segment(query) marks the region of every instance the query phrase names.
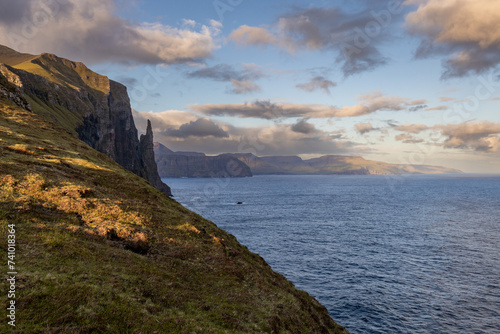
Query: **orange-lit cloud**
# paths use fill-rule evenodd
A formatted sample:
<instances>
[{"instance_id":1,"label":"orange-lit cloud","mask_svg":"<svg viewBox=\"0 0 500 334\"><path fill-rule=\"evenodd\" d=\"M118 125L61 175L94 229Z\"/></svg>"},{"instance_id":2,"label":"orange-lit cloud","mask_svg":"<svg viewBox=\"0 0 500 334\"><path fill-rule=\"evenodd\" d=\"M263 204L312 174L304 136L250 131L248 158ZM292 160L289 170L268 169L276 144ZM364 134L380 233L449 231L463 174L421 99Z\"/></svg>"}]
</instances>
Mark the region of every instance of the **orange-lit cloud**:
<instances>
[{"instance_id":1,"label":"orange-lit cloud","mask_svg":"<svg viewBox=\"0 0 500 334\"><path fill-rule=\"evenodd\" d=\"M423 139L415 138L414 136L406 134L402 134L395 136L395 140L398 141L402 141L403 143L412 144L416 144L424 142L424 140Z\"/></svg>"},{"instance_id":2,"label":"orange-lit cloud","mask_svg":"<svg viewBox=\"0 0 500 334\"><path fill-rule=\"evenodd\" d=\"M421 132L429 129L430 128L426 125L422 124L405 124L403 125L399 125L394 127L395 130L407 133L417 134Z\"/></svg>"},{"instance_id":3,"label":"orange-lit cloud","mask_svg":"<svg viewBox=\"0 0 500 334\"><path fill-rule=\"evenodd\" d=\"M399 111L406 110L414 106L418 106L427 102L421 99L417 100L393 96L389 96L383 95L380 91L367 94L362 94L358 96L359 103L355 105L340 107L318 104L275 103L267 100L261 100L236 104L213 104L193 105L189 106L191 110L210 116L225 116L245 118L277 119L298 117L319 118L348 117L354 117L361 116L381 111Z\"/></svg>"},{"instance_id":4,"label":"orange-lit cloud","mask_svg":"<svg viewBox=\"0 0 500 334\"><path fill-rule=\"evenodd\" d=\"M356 131L361 134L365 134L372 131L379 130L379 128L374 128L371 123L359 123L355 125Z\"/></svg>"},{"instance_id":5,"label":"orange-lit cloud","mask_svg":"<svg viewBox=\"0 0 500 334\"><path fill-rule=\"evenodd\" d=\"M446 125L436 126L435 128L441 131L442 135L447 137L443 147L452 148L469 148L477 151L492 152L496 153L500 152L500 123L495 123L487 121L479 121L477 122L469 122L453 125Z\"/></svg>"},{"instance_id":6,"label":"orange-lit cloud","mask_svg":"<svg viewBox=\"0 0 500 334\"><path fill-rule=\"evenodd\" d=\"M63 57L92 63L109 61L127 63L168 64L197 62L212 56L213 51L219 47L216 37L219 33L221 26L219 22L213 21L206 25L199 25L192 21L185 21L182 27L176 28L158 23L133 22L115 15L117 9L114 0L71 0L47 2L31 0L22 0L2 7L2 14L0 14L0 42L19 51L37 54L43 52L55 53ZM22 7L16 3L24 3Z\"/></svg>"},{"instance_id":7,"label":"orange-lit cloud","mask_svg":"<svg viewBox=\"0 0 500 334\"><path fill-rule=\"evenodd\" d=\"M500 2L496 0L426 0L418 1L406 1L406 5L418 5L417 9L406 16L406 26L409 32L422 38L422 42L417 52L417 57L426 57L433 54L440 54L448 56L444 64L445 68L442 77L459 77L464 75L481 73L496 67L500 62Z\"/></svg>"}]
</instances>

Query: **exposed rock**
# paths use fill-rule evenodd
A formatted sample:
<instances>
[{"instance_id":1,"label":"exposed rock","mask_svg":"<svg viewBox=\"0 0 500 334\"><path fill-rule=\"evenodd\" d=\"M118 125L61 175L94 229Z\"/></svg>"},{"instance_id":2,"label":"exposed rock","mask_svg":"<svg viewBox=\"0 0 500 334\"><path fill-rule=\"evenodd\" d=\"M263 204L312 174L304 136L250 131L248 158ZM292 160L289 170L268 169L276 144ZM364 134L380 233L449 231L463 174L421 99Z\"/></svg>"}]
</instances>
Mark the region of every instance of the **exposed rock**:
<instances>
[{"instance_id":1,"label":"exposed rock","mask_svg":"<svg viewBox=\"0 0 500 334\"><path fill-rule=\"evenodd\" d=\"M0 64L0 95L3 95L4 97L18 106L29 111L32 111L31 105L27 101L24 97L20 89L15 85L9 82L8 78L3 75L9 72L5 65Z\"/></svg>"},{"instance_id":2,"label":"exposed rock","mask_svg":"<svg viewBox=\"0 0 500 334\"><path fill-rule=\"evenodd\" d=\"M154 146L153 139L153 133L151 123L149 119L147 122L147 130L145 135L141 135L140 140L140 153L144 164L145 178L150 181L153 186L170 196L171 196L171 189L161 181L161 179L158 173L158 169L155 160Z\"/></svg>"}]
</instances>

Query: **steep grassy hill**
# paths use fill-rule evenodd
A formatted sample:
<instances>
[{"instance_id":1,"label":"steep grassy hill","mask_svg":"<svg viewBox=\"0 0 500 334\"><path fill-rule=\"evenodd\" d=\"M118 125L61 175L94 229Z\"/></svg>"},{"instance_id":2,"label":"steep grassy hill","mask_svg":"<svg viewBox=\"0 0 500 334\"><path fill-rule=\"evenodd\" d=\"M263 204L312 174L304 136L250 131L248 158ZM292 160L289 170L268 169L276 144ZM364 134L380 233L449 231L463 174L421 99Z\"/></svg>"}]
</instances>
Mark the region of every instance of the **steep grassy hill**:
<instances>
[{"instance_id":1,"label":"steep grassy hill","mask_svg":"<svg viewBox=\"0 0 500 334\"><path fill-rule=\"evenodd\" d=\"M281 275L273 272L263 259L238 243L235 237L219 229L216 225L189 211L139 177L79 140L70 132L38 115L22 109L0 94L0 229L3 240L0 244L1 259L7 264L7 242L8 224L16 224L16 328L9 327L6 320L7 294L5 288L0 296L4 312L0 326L0 333L311 333L345 333L344 329L329 317L325 308L305 292L298 290ZM7 91L16 89L4 82Z\"/></svg>"}]
</instances>

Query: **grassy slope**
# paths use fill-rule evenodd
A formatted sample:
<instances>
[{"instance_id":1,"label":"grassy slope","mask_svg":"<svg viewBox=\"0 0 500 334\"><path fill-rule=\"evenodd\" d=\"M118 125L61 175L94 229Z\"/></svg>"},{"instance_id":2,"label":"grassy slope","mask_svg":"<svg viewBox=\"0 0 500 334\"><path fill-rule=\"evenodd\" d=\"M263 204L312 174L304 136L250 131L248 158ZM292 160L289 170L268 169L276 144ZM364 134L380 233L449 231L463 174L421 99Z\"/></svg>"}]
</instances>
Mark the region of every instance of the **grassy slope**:
<instances>
[{"instance_id":1,"label":"grassy slope","mask_svg":"<svg viewBox=\"0 0 500 334\"><path fill-rule=\"evenodd\" d=\"M90 148L68 132L34 114L24 111L0 99L0 235L6 236L8 223L15 223L17 242L16 265L19 273L17 279L17 333L206 333L271 332L312 333L323 332L342 333L343 328L335 324L321 305L306 293L295 289L284 277L272 271L262 258L250 252L233 237L159 192L143 179L125 170L102 154ZM0 244L0 254L6 262L6 238ZM4 319L0 324L0 333L11 330ZM0 295L1 304L6 306L6 292Z\"/></svg>"},{"instance_id":2,"label":"grassy slope","mask_svg":"<svg viewBox=\"0 0 500 334\"><path fill-rule=\"evenodd\" d=\"M103 99L111 90L110 80L104 76L96 73L87 68L83 63L75 62L46 53L39 55L35 55L23 54L1 45L0 46L0 62L11 66L16 69L22 70L39 76L64 89L53 89L54 98L57 99L71 102L75 105L74 109L78 110L77 106L80 106L80 112L70 112L63 106L42 101L32 94L25 96L35 112L36 113L56 122L66 129L76 134L75 130L82 122L82 117L87 107L80 105L82 101L75 101L75 91L90 91L94 93L97 98ZM42 80L37 85L45 84ZM87 108L93 108L89 104Z\"/></svg>"},{"instance_id":3,"label":"grassy slope","mask_svg":"<svg viewBox=\"0 0 500 334\"><path fill-rule=\"evenodd\" d=\"M20 53L12 49L2 45L0 45L0 63L2 63L13 66L30 60L36 57L35 55L27 54Z\"/></svg>"}]
</instances>

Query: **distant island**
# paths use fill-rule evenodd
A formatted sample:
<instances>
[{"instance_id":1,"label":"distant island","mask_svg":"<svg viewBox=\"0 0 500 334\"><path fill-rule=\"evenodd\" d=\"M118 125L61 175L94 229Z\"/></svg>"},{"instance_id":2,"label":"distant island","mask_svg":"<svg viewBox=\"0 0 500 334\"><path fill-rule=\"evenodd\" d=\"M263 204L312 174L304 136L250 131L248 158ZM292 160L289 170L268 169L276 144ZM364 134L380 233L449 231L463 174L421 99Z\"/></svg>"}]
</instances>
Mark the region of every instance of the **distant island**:
<instances>
[{"instance_id":1,"label":"distant island","mask_svg":"<svg viewBox=\"0 0 500 334\"><path fill-rule=\"evenodd\" d=\"M248 177L252 176L252 172L249 166L242 161L240 161L237 157L225 154L217 156L207 156L203 153L195 152L175 152L169 149L165 146L155 141L154 146L155 159L160 177L165 178L188 177L192 178L211 177Z\"/></svg>"},{"instance_id":2,"label":"distant island","mask_svg":"<svg viewBox=\"0 0 500 334\"><path fill-rule=\"evenodd\" d=\"M208 156L204 153L194 152L175 152L160 143L154 142L155 158L159 174L161 178L190 177L249 177L253 175L380 175L407 174L436 174L463 173L459 170L440 166L422 165L394 164L376 161L367 160L359 156L327 155L317 158L305 160L297 156L271 156L259 157L249 153L228 153L215 156Z\"/></svg>"}]
</instances>

